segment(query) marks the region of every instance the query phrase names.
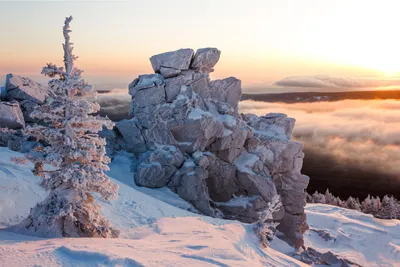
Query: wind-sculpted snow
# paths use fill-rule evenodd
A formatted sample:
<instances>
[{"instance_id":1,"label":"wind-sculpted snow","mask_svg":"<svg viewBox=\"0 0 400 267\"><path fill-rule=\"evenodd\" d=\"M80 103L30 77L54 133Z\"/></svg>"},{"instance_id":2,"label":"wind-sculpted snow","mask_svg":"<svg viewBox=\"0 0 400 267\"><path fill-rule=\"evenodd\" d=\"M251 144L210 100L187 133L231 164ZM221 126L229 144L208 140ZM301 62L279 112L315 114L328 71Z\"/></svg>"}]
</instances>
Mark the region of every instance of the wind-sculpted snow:
<instances>
[{"instance_id":1,"label":"wind-sculpted snow","mask_svg":"<svg viewBox=\"0 0 400 267\"><path fill-rule=\"evenodd\" d=\"M259 213L265 210L272 199L278 192L284 207L274 214L274 219L280 222L279 228L285 235L285 240L298 248L303 244L302 234L307 228L304 211L305 201L305 189L308 183L308 177L301 174L303 153L301 144L290 140L295 120L283 114L271 113L261 117L251 114L239 114L238 107L242 92L240 80L234 77L218 80L211 80L209 74L220 59L220 51L215 48L203 48L194 53L193 49L183 49L153 56L150 60L156 73L141 75L129 85L129 93L132 97L130 112L132 119L117 122L117 133L103 132L108 141L109 151L123 149L133 153L138 160L133 167L135 173L134 178L137 185L152 188L168 187L205 215L239 220L243 222L256 222L259 218ZM246 206L233 199L244 196L247 201Z\"/></svg>"}]
</instances>

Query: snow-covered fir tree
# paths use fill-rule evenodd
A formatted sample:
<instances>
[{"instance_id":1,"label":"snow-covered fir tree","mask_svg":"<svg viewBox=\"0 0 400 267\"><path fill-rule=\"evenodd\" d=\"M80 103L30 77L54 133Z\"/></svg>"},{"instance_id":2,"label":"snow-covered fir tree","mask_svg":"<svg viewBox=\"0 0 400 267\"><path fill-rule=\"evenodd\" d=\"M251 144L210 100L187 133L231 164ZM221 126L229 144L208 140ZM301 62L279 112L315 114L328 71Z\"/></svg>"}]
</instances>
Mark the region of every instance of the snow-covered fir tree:
<instances>
[{"instance_id":1,"label":"snow-covered fir tree","mask_svg":"<svg viewBox=\"0 0 400 267\"><path fill-rule=\"evenodd\" d=\"M326 203L325 199L325 195L320 193L317 191L312 195L313 199L313 203L318 203L327 204L329 203Z\"/></svg>"},{"instance_id":2,"label":"snow-covered fir tree","mask_svg":"<svg viewBox=\"0 0 400 267\"><path fill-rule=\"evenodd\" d=\"M358 198L349 197L346 202L346 205L348 209L360 210L360 206L361 206L359 201Z\"/></svg>"},{"instance_id":3,"label":"snow-covered fir tree","mask_svg":"<svg viewBox=\"0 0 400 267\"><path fill-rule=\"evenodd\" d=\"M329 189L327 189L324 196L325 200L325 203L332 203L334 199L334 197L329 191Z\"/></svg>"},{"instance_id":4,"label":"snow-covered fir tree","mask_svg":"<svg viewBox=\"0 0 400 267\"><path fill-rule=\"evenodd\" d=\"M364 213L370 213L372 214L374 212L372 202L370 195L368 195L366 199L361 203L361 211Z\"/></svg>"},{"instance_id":5,"label":"snow-covered fir tree","mask_svg":"<svg viewBox=\"0 0 400 267\"><path fill-rule=\"evenodd\" d=\"M380 211L378 215L380 218L387 219L395 219L399 213L399 206L394 197L385 195L382 200L381 208Z\"/></svg>"},{"instance_id":6,"label":"snow-covered fir tree","mask_svg":"<svg viewBox=\"0 0 400 267\"><path fill-rule=\"evenodd\" d=\"M377 218L388 219L400 219L400 203L397 199L392 196L385 195L381 202L380 197L371 197L369 194L366 199L360 202L358 198L354 198L350 196L345 202L338 197L333 196L328 189L323 195L317 191L313 195L307 194L307 203L318 203L332 205L355 210L361 211L364 213L371 214Z\"/></svg>"},{"instance_id":7,"label":"snow-covered fir tree","mask_svg":"<svg viewBox=\"0 0 400 267\"><path fill-rule=\"evenodd\" d=\"M381 206L382 206L380 197L379 196L375 198L371 198L372 206L372 212L371 214L377 215L380 211L381 210Z\"/></svg>"},{"instance_id":8,"label":"snow-covered fir tree","mask_svg":"<svg viewBox=\"0 0 400 267\"><path fill-rule=\"evenodd\" d=\"M100 206L96 204L94 192L106 201L116 197L118 188L103 171L109 170L107 165L110 161L105 152L106 141L97 135L103 126L111 130L115 123L106 118L90 115L99 111L100 107L97 103L87 100L96 96L95 89L81 78L82 70L74 68L74 62L77 58L73 53L73 44L70 40L70 23L73 17L67 17L62 31L66 42L63 44L65 69L51 64L46 64L41 73L52 78L49 82L49 90L53 93L43 105L39 106L31 113L31 117L41 120L41 125L28 126L24 133L39 140L46 145L27 155L28 159L34 163L34 174L43 177L42 184L44 188L50 191L49 196L43 201L32 208L28 217L14 228L25 233L38 236L51 237L118 237L119 231L111 226L107 219L100 214ZM50 164L52 168L46 169Z\"/></svg>"}]
</instances>

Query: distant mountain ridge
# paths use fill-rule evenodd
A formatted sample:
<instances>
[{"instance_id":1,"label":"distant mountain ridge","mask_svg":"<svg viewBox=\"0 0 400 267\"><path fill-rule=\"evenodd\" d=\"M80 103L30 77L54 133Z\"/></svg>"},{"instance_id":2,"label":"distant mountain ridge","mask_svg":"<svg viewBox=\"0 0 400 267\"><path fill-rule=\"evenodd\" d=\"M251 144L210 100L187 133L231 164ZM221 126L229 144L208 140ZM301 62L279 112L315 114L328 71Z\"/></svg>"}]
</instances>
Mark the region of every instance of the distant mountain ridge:
<instances>
[{"instance_id":1,"label":"distant mountain ridge","mask_svg":"<svg viewBox=\"0 0 400 267\"><path fill-rule=\"evenodd\" d=\"M242 94L242 100L249 100L269 102L298 103L307 102L335 101L348 100L354 100L391 99L400 99L400 90L388 90L382 91L377 90L373 91L357 91L335 92L304 92L282 93L255 94Z\"/></svg>"}]
</instances>

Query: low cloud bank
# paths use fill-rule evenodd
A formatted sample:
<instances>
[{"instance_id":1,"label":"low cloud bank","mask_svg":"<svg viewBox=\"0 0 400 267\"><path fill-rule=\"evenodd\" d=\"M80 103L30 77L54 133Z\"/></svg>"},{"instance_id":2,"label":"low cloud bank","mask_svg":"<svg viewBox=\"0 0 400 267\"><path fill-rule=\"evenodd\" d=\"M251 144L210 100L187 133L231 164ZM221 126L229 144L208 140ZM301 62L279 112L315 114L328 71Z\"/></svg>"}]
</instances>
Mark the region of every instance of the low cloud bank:
<instances>
[{"instance_id":1,"label":"low cloud bank","mask_svg":"<svg viewBox=\"0 0 400 267\"><path fill-rule=\"evenodd\" d=\"M111 120L116 121L120 121L120 120L129 118L128 114L131 100L131 96L128 93L128 89L113 89L108 92L103 92L97 95L97 102L100 104L101 108L99 115L103 116L108 116Z\"/></svg>"},{"instance_id":2,"label":"low cloud bank","mask_svg":"<svg viewBox=\"0 0 400 267\"><path fill-rule=\"evenodd\" d=\"M271 112L283 112L296 119L296 124L293 134L294 139L304 144L306 156L303 169L305 173L311 176L311 188L316 186L319 190L323 190L323 184L335 187L340 191L339 185L348 185L341 190L352 190L363 195L370 193L380 195L385 191L400 196L400 101L392 100L343 100L345 101L331 102L301 103L292 104L246 101L240 102L240 111L244 113L252 113L262 115ZM337 192L338 196L344 192Z\"/></svg>"}]
</instances>

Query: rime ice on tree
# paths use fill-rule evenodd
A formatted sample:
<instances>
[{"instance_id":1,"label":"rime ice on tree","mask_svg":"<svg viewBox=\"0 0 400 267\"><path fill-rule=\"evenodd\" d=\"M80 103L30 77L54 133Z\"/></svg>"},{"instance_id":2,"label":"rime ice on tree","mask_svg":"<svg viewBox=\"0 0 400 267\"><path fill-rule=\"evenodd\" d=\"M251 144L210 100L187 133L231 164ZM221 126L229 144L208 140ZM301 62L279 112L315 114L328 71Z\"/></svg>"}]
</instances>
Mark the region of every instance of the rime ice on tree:
<instances>
[{"instance_id":1,"label":"rime ice on tree","mask_svg":"<svg viewBox=\"0 0 400 267\"><path fill-rule=\"evenodd\" d=\"M41 73L54 79L48 82L52 94L43 105L37 107L31 116L42 121L43 125L28 126L25 131L26 134L44 142L49 145L27 156L35 165L34 173L43 178L42 185L51 192L46 199L31 209L30 214L24 221L15 227L30 234L39 236L52 237L118 237L119 231L113 228L107 220L99 214L100 208L96 203L92 193L98 193L103 199L108 200L116 196L118 188L103 171L109 170L107 165L110 161L105 152L106 141L97 135L103 126L111 130L114 125L109 119L90 115L99 111L100 107L97 103L88 101L84 97L94 97L96 93L91 85L87 84L81 77L82 70L75 68L73 64L77 57L72 54L73 49L69 34L71 31L69 25L73 17L67 17L63 29L65 43L63 44L65 69L48 63L43 69ZM51 164L54 168L50 170L44 170L45 164Z\"/></svg>"}]
</instances>

